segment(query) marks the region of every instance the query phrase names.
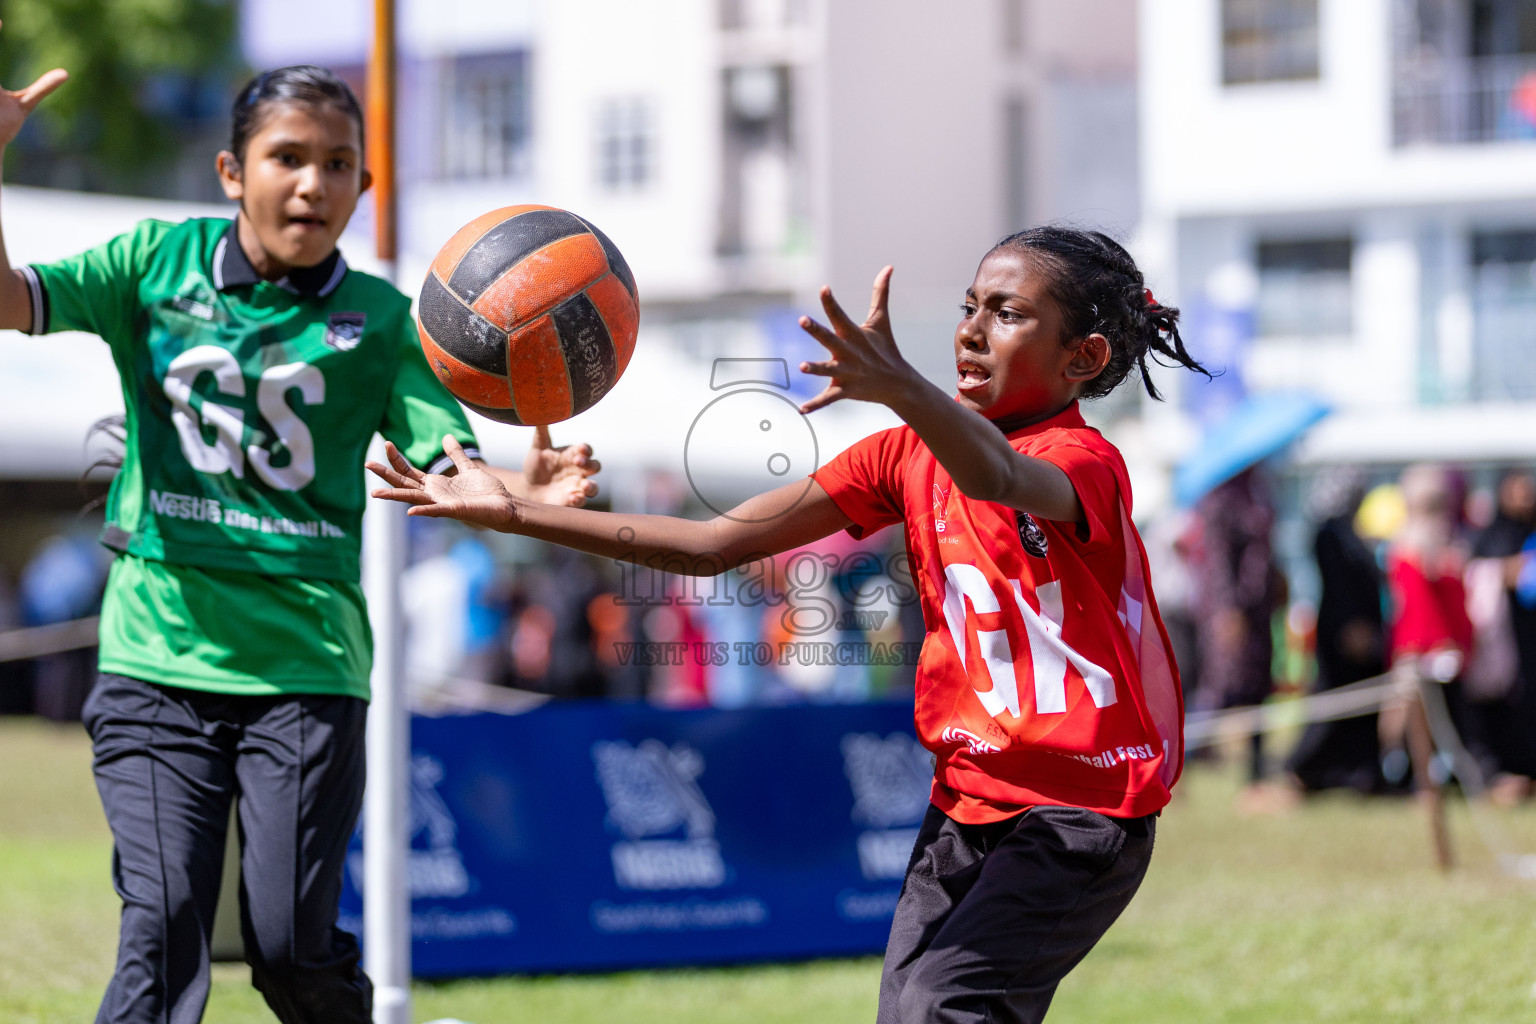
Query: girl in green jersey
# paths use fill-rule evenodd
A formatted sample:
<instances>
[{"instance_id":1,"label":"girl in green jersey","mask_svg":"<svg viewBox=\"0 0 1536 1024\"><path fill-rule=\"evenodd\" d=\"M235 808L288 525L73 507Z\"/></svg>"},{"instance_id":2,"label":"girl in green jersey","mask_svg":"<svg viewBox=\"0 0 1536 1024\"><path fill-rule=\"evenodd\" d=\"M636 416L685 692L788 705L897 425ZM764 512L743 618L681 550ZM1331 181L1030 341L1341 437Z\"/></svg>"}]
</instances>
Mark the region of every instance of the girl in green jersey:
<instances>
[{"instance_id":1,"label":"girl in green jersey","mask_svg":"<svg viewBox=\"0 0 1536 1024\"><path fill-rule=\"evenodd\" d=\"M361 803L371 638L358 580L358 537L364 500L360 463L373 433L382 433L420 469L448 468L442 438L474 446L468 422L422 358L407 299L386 282L349 269L335 245L371 179L365 168L361 111L350 89L328 70L306 66L269 71L248 84L234 103L231 145L216 158L221 185L239 210L233 220L150 221L75 258L13 269L0 244L0 327L27 331L84 330L103 336L122 377L127 439L123 468L114 481L103 541L117 551L104 600L99 678L84 709L99 790L114 839L113 882L123 904L118 964L97 1021L186 1024L200 1020L208 992L209 941L232 799L237 795L242 862L241 924L253 982L284 1024L368 1022L372 994L353 937L335 927L344 855ZM578 506L596 491L590 447L554 448L541 427L521 472L491 470L514 494ZM0 90L0 154L34 107L68 77L55 69L21 91Z\"/></svg>"}]
</instances>

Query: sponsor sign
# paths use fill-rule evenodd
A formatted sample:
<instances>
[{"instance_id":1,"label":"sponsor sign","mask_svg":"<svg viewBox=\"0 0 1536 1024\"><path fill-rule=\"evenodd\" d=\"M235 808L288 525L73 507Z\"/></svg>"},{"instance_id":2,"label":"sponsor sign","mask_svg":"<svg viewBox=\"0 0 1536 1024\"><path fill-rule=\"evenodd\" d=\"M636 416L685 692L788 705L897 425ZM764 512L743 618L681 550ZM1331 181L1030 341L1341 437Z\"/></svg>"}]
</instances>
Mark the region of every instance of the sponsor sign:
<instances>
[{"instance_id":1,"label":"sponsor sign","mask_svg":"<svg viewBox=\"0 0 1536 1024\"><path fill-rule=\"evenodd\" d=\"M414 970L419 977L715 963L880 952L884 946L908 857L927 806L932 761L913 739L911 704L782 707L725 711L672 711L640 705L576 702L543 706L531 713L413 719L411 862ZM362 850L360 826L348 859L341 925L361 935Z\"/></svg>"}]
</instances>

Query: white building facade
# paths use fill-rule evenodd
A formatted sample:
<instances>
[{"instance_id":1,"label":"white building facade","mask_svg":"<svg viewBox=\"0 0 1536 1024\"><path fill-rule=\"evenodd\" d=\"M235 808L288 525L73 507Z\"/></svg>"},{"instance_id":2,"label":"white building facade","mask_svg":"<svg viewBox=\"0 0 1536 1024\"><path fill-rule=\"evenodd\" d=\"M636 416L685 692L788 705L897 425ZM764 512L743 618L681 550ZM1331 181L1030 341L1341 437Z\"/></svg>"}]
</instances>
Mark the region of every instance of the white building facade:
<instances>
[{"instance_id":1,"label":"white building facade","mask_svg":"<svg viewBox=\"0 0 1536 1024\"><path fill-rule=\"evenodd\" d=\"M530 201L571 209L599 225L623 251L639 282L643 325L633 375L650 353L677 355L703 368L716 356L783 356L794 362L819 352L793 325L828 282L849 308L862 312L877 269L895 264L893 312L903 350L931 379L953 386L952 332L959 304L980 256L1004 233L1041 220L1073 220L1127 235L1136 225L1135 0L959 0L944 5L908 0L401 0L401 282L418 280L438 247L463 223L495 207ZM258 68L307 61L329 64L362 87L371 5L365 1L252 0L242 6L246 59ZM834 436L823 458L885 420L864 415ZM590 416L620 408L628 376Z\"/></svg>"},{"instance_id":2,"label":"white building facade","mask_svg":"<svg viewBox=\"0 0 1536 1024\"><path fill-rule=\"evenodd\" d=\"M1140 44L1143 210L1139 247L1162 296L1186 309L1189 341L1196 354L1228 368L1248 392L1304 388L1324 395L1338 410L1301 446L1301 461L1392 464L1426 458L1488 464L1536 457L1536 5L1522 0L1142 0ZM1202 390L1188 388L1182 408L1147 416L1198 421Z\"/></svg>"}]
</instances>

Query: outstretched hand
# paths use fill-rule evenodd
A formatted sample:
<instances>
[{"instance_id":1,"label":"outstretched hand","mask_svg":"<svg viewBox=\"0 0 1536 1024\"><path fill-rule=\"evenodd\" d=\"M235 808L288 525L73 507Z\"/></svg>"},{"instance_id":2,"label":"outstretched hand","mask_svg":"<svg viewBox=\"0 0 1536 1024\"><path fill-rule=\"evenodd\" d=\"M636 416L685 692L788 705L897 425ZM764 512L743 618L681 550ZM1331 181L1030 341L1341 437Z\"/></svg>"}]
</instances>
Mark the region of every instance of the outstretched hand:
<instances>
[{"instance_id":1,"label":"outstretched hand","mask_svg":"<svg viewBox=\"0 0 1536 1024\"><path fill-rule=\"evenodd\" d=\"M408 515L452 518L493 529L507 530L515 523L516 501L497 477L470 459L456 440L449 436L444 438L444 448L456 467L456 475L452 476L425 473L411 465L392 443L386 442L385 449L390 465L369 461L366 467L391 486L372 491L374 497L402 502L410 506Z\"/></svg>"},{"instance_id":2,"label":"outstretched hand","mask_svg":"<svg viewBox=\"0 0 1536 1024\"><path fill-rule=\"evenodd\" d=\"M799 326L824 346L832 357L826 361L800 363L800 372L830 378L825 390L799 408L802 413L808 413L844 398L868 401L889 405L903 394L917 378L916 372L902 357L893 338L888 309L889 289L893 268L887 265L878 273L873 286L870 307L863 324L855 324L834 298L829 287L822 287L820 298L831 329L808 317L800 317Z\"/></svg>"},{"instance_id":3,"label":"outstretched hand","mask_svg":"<svg viewBox=\"0 0 1536 1024\"><path fill-rule=\"evenodd\" d=\"M16 90L0 89L0 148L15 139L27 117L40 101L66 81L69 74L62 69L57 68L46 72L24 89Z\"/></svg>"},{"instance_id":4,"label":"outstretched hand","mask_svg":"<svg viewBox=\"0 0 1536 1024\"><path fill-rule=\"evenodd\" d=\"M586 444L553 447L548 426L537 426L529 451L525 457L523 471L527 499L542 503L578 507L598 492L598 485L589 478L601 470L601 463L592 457L592 447Z\"/></svg>"}]
</instances>

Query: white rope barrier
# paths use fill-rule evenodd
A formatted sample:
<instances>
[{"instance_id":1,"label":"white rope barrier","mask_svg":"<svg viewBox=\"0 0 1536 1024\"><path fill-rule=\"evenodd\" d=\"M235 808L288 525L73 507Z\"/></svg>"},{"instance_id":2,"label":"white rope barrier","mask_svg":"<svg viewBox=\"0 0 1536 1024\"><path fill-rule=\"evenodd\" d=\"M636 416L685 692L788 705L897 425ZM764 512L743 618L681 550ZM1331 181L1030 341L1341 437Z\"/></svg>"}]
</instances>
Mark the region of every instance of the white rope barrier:
<instances>
[{"instance_id":1,"label":"white rope barrier","mask_svg":"<svg viewBox=\"0 0 1536 1024\"><path fill-rule=\"evenodd\" d=\"M1423 704L1435 746L1451 758L1453 772L1464 790L1473 823L1483 843L1494 856L1502 871L1509 876L1527 881L1536 881L1536 854L1517 852L1514 844L1496 820L1486 813L1480 798L1488 788L1481 767L1465 748L1454 725L1440 683L1425 676L1415 674L1418 694Z\"/></svg>"},{"instance_id":2,"label":"white rope barrier","mask_svg":"<svg viewBox=\"0 0 1536 1024\"><path fill-rule=\"evenodd\" d=\"M1536 882L1536 854L1518 852L1499 823L1488 813L1482 798L1488 787L1482 768L1466 749L1455 726L1440 681L1423 672L1412 662L1395 671L1285 702L1186 715L1186 750L1213 746L1229 738L1270 732L1375 713L1391 702L1417 698L1422 704L1435 748L1449 759L1451 772L1466 795L1470 815L1479 838L1508 877Z\"/></svg>"},{"instance_id":3,"label":"white rope barrier","mask_svg":"<svg viewBox=\"0 0 1536 1024\"><path fill-rule=\"evenodd\" d=\"M98 642L99 615L64 622L0 632L0 662L28 660L95 646Z\"/></svg>"},{"instance_id":4,"label":"white rope barrier","mask_svg":"<svg viewBox=\"0 0 1536 1024\"><path fill-rule=\"evenodd\" d=\"M1340 687L1277 703L1233 708L1220 711L1187 713L1185 723L1185 746L1188 751L1214 745L1230 736L1272 732L1313 723L1339 720L1374 713L1400 692L1400 685L1389 673L1371 677Z\"/></svg>"}]
</instances>

